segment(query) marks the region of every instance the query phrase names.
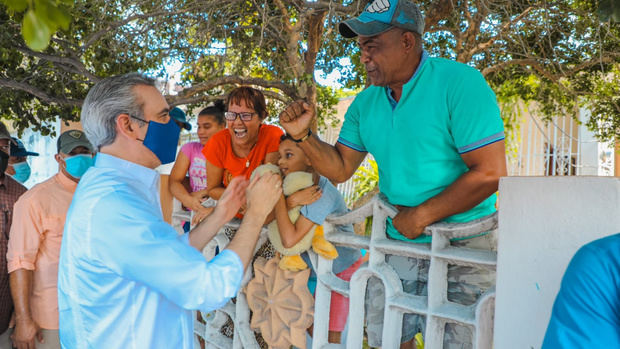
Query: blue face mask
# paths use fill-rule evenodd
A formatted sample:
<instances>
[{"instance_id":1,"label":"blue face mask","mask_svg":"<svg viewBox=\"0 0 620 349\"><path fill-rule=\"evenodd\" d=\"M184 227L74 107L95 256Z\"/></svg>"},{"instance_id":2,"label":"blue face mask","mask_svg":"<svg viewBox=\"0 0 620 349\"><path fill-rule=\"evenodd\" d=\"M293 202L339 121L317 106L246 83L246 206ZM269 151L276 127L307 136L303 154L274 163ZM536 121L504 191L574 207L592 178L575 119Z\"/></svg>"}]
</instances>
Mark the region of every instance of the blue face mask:
<instances>
[{"instance_id":1,"label":"blue face mask","mask_svg":"<svg viewBox=\"0 0 620 349\"><path fill-rule=\"evenodd\" d=\"M12 178L21 183L25 183L29 178L31 174L31 169L29 165L26 161L18 163L12 164L15 174L11 176Z\"/></svg>"},{"instance_id":2,"label":"blue face mask","mask_svg":"<svg viewBox=\"0 0 620 349\"><path fill-rule=\"evenodd\" d=\"M156 155L162 164L174 162L176 155L176 150L180 134L180 127L174 122L173 118L170 118L168 123L165 124L152 121L148 121L132 116L134 118L148 123L148 127L146 135L143 141L143 144Z\"/></svg>"},{"instance_id":3,"label":"blue face mask","mask_svg":"<svg viewBox=\"0 0 620 349\"><path fill-rule=\"evenodd\" d=\"M64 159L65 163L65 169L69 175L77 179L81 178L88 169L88 168L92 166L94 162L92 155L88 154L79 154L74 156L68 157Z\"/></svg>"}]
</instances>

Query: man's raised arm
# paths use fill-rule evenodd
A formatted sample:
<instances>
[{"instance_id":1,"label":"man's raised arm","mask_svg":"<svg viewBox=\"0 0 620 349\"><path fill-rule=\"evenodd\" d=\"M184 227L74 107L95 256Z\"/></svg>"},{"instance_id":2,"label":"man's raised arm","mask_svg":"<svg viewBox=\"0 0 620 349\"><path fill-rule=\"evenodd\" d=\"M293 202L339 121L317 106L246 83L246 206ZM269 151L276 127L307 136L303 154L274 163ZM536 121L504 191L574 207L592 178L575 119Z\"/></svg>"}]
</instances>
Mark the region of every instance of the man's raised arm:
<instances>
[{"instance_id":1,"label":"man's raised arm","mask_svg":"<svg viewBox=\"0 0 620 349\"><path fill-rule=\"evenodd\" d=\"M320 174L335 182L340 183L349 179L355 172L362 162L367 153L358 151L338 143L334 146L322 141L315 135L310 133L310 124L315 115L315 111L314 107L303 101L296 101L289 105L280 115L280 124L293 139L297 140L298 144L309 158L314 169Z\"/></svg>"}]
</instances>

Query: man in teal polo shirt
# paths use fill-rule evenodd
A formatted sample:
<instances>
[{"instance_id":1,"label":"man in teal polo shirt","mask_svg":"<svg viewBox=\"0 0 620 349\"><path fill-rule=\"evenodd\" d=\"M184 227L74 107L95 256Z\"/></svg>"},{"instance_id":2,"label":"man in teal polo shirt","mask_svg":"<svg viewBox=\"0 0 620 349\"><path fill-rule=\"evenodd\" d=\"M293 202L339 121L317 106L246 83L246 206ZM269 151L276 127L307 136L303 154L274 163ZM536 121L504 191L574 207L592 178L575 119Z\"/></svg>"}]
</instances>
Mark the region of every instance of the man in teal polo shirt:
<instances>
[{"instance_id":1,"label":"man in teal polo shirt","mask_svg":"<svg viewBox=\"0 0 620 349\"><path fill-rule=\"evenodd\" d=\"M341 23L338 29L344 37L357 39L371 86L360 93L347 111L338 142L333 146L323 142L310 132L310 122L315 114L314 107L302 101L291 104L280 116L280 123L311 159L313 167L322 175L336 182L343 182L352 176L368 152L375 157L379 169L379 189L400 212L388 224L388 235L395 239L417 243L429 243L430 238L421 234L426 226L438 221L465 222L494 213L499 177L506 175L503 124L494 94L480 73L467 65L444 59L429 57L422 47L424 20L417 6L408 0L376 0L369 3L360 16ZM449 285L448 300L471 305L483 291L494 284L494 274L477 272L468 267L450 266L448 276ZM385 260L395 267L407 292L425 295L428 261L390 256ZM370 346L379 346L383 297L371 297L367 314ZM469 329L448 324L443 347L471 347L471 333ZM415 332L423 332L424 322L419 316L405 316L402 341L408 345ZM454 243L467 247L491 249L495 248L492 236L484 236ZM369 293L376 292L375 285L369 284Z\"/></svg>"}]
</instances>

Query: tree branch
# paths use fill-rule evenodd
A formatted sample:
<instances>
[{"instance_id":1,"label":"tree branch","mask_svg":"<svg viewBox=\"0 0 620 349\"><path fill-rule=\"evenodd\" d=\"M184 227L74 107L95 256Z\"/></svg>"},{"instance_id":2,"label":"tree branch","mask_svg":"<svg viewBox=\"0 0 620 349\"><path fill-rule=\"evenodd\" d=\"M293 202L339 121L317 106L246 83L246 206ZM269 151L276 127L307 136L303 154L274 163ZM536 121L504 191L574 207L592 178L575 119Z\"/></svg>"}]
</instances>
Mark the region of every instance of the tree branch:
<instances>
[{"instance_id":1,"label":"tree branch","mask_svg":"<svg viewBox=\"0 0 620 349\"><path fill-rule=\"evenodd\" d=\"M332 12L340 12L344 14L356 15L360 13L365 6L359 6L365 1L356 1L357 6L351 5L345 5L333 2L334 1L304 1L304 6L307 8L317 10L324 10Z\"/></svg>"},{"instance_id":2,"label":"tree branch","mask_svg":"<svg viewBox=\"0 0 620 349\"><path fill-rule=\"evenodd\" d=\"M219 86L226 85L250 85L259 86L265 88L274 88L282 91L285 95L294 100L300 98L295 87L279 81L274 81L258 78L238 76L225 76L223 77L215 78L205 82L196 84L184 90L180 93L178 98L189 98Z\"/></svg>"},{"instance_id":3,"label":"tree branch","mask_svg":"<svg viewBox=\"0 0 620 349\"><path fill-rule=\"evenodd\" d=\"M94 83L99 82L100 78L93 74L78 60L73 58L50 55L45 54L33 51L27 48L23 47L16 47L16 49L25 55L39 58L48 61L62 65L68 65L73 67L78 70L69 72L79 73Z\"/></svg>"},{"instance_id":4,"label":"tree branch","mask_svg":"<svg viewBox=\"0 0 620 349\"><path fill-rule=\"evenodd\" d=\"M195 94L190 97L183 96L179 95L172 95L164 96L171 107L188 104L208 103L212 101L223 99L222 96L200 95ZM286 97L273 91L267 90L260 90L266 97L280 101L285 104L291 102L292 99Z\"/></svg>"},{"instance_id":5,"label":"tree branch","mask_svg":"<svg viewBox=\"0 0 620 349\"><path fill-rule=\"evenodd\" d=\"M497 39L501 38L503 34L504 34L516 23L520 21L534 8L530 6L524 10L524 11L512 20L502 25L499 32L486 42L480 43L470 50L467 54L468 57L467 62L476 52L482 52L489 48Z\"/></svg>"},{"instance_id":6,"label":"tree branch","mask_svg":"<svg viewBox=\"0 0 620 349\"><path fill-rule=\"evenodd\" d=\"M482 75L486 77L488 75L504 69L509 66L514 65L525 66L537 64L537 60L532 58L526 59L515 59L507 61L502 62L489 67L485 68L481 71Z\"/></svg>"},{"instance_id":7,"label":"tree branch","mask_svg":"<svg viewBox=\"0 0 620 349\"><path fill-rule=\"evenodd\" d=\"M6 79L0 79L0 86L18 90L23 91L32 95L37 98L46 103L50 103L57 104L62 106L66 106L81 107L83 101L77 100L64 98L60 98L52 96L28 84Z\"/></svg>"},{"instance_id":8,"label":"tree branch","mask_svg":"<svg viewBox=\"0 0 620 349\"><path fill-rule=\"evenodd\" d=\"M453 0L438 0L433 2L433 6L427 11L425 18L425 32L429 28L436 25L439 21L446 18L452 12L454 8L454 4Z\"/></svg>"}]
</instances>

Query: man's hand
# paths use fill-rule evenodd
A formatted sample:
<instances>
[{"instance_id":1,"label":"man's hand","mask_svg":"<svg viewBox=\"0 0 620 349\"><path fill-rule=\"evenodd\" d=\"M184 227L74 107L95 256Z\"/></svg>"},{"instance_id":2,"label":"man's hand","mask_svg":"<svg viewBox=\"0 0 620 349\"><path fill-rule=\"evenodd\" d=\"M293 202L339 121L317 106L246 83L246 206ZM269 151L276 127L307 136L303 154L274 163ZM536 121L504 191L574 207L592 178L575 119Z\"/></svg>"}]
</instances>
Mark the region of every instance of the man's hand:
<instances>
[{"instance_id":1,"label":"man's hand","mask_svg":"<svg viewBox=\"0 0 620 349\"><path fill-rule=\"evenodd\" d=\"M280 125L285 129L287 133L297 140L302 138L307 135L311 122L315 115L315 107L302 100L297 100L289 105L279 116Z\"/></svg>"},{"instance_id":2,"label":"man's hand","mask_svg":"<svg viewBox=\"0 0 620 349\"><path fill-rule=\"evenodd\" d=\"M268 172L260 176L255 176L249 185L246 192L247 200L247 204L246 215L253 215L260 218L263 221L273 209L275 205L280 198L282 193L282 187L281 189L282 180L279 174Z\"/></svg>"},{"instance_id":3,"label":"man's hand","mask_svg":"<svg viewBox=\"0 0 620 349\"><path fill-rule=\"evenodd\" d=\"M220 198L217 204L213 214L217 217L219 222L227 222L231 220L239 210L246 200L246 188L248 188L248 181L242 177L235 177L230 182Z\"/></svg>"},{"instance_id":4,"label":"man's hand","mask_svg":"<svg viewBox=\"0 0 620 349\"><path fill-rule=\"evenodd\" d=\"M19 349L35 349L35 337L41 343L43 343L43 336L41 332L40 327L30 318L26 319L20 319L16 320L15 328L14 332L11 336L13 341L13 346Z\"/></svg>"},{"instance_id":5,"label":"man's hand","mask_svg":"<svg viewBox=\"0 0 620 349\"><path fill-rule=\"evenodd\" d=\"M195 210L193 215L191 224L194 226L198 224L214 211L214 207L205 208L201 204L199 210Z\"/></svg>"},{"instance_id":6,"label":"man's hand","mask_svg":"<svg viewBox=\"0 0 620 349\"><path fill-rule=\"evenodd\" d=\"M419 207L415 207L395 206L399 209L399 213L393 218L392 223L395 229L396 229L404 236L410 239L414 239L421 235L426 227L433 222L427 222L427 218L422 213Z\"/></svg>"}]
</instances>

